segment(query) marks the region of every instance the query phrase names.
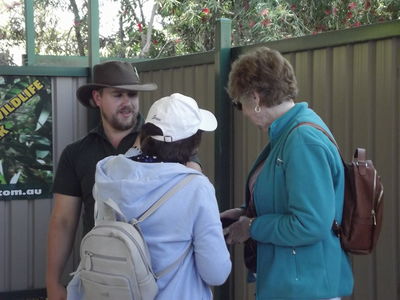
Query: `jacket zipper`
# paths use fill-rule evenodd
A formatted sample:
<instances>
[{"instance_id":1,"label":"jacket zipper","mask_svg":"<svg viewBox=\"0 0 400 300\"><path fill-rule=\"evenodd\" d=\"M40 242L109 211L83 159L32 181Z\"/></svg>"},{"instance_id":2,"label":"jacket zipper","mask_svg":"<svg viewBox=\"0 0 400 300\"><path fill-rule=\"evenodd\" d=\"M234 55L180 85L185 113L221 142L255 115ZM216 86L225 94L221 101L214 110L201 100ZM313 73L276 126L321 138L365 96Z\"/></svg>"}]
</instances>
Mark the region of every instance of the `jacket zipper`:
<instances>
[{"instance_id":1,"label":"jacket zipper","mask_svg":"<svg viewBox=\"0 0 400 300\"><path fill-rule=\"evenodd\" d=\"M125 262L128 260L125 258L121 257L111 256L94 253L90 251L85 251L85 256L88 256L88 264L85 260L85 266L86 270L92 270L93 263L92 260L93 256L95 258L99 258L105 260L120 261Z\"/></svg>"},{"instance_id":2,"label":"jacket zipper","mask_svg":"<svg viewBox=\"0 0 400 300\"><path fill-rule=\"evenodd\" d=\"M295 269L295 280L297 281L299 280L298 275L297 260L296 256L297 252L296 254L296 249L294 248L292 248L292 255L294 259Z\"/></svg>"},{"instance_id":3,"label":"jacket zipper","mask_svg":"<svg viewBox=\"0 0 400 300\"><path fill-rule=\"evenodd\" d=\"M373 221L373 225L376 226L377 224L376 218L375 203L372 203L372 208L371 212ZM373 195L374 196L375 196L376 189L377 177L377 173L375 169L374 176L374 180ZM383 186L382 188L377 201L376 206L378 206L382 198L383 194ZM372 198L374 202L374 197L373 198Z\"/></svg>"}]
</instances>

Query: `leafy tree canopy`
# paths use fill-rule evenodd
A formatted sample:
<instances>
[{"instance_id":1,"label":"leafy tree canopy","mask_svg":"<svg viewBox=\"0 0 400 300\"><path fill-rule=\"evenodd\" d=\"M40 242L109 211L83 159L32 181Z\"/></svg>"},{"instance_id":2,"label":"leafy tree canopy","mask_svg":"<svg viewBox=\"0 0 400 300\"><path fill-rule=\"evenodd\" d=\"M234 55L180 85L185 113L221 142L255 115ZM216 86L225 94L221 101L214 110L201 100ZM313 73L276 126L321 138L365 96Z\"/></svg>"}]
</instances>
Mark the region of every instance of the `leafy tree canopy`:
<instances>
[{"instance_id":1,"label":"leafy tree canopy","mask_svg":"<svg viewBox=\"0 0 400 300\"><path fill-rule=\"evenodd\" d=\"M229 1L213 0L202 1L192 0L154 0L148 10L149 0L130 1L126 0L99 0L100 8L109 2L119 6L113 23L117 29L114 33L100 36L100 52L103 57L164 57L212 50L214 46L214 34L216 21L220 18L228 18L232 20L232 45L239 46L268 41L283 39L360 26L399 19L400 15L400 0L269 0L265 1L253 0L233 0ZM88 0L34 0L35 12L36 53L46 55L87 55L88 31ZM0 63L10 64L9 47L15 45L25 45L23 0L2 0L0 4L2 19L7 21L0 22ZM75 20L67 30L60 30L57 26L63 17L53 12L57 9L71 12ZM100 23L102 18L108 11L100 11Z\"/></svg>"}]
</instances>

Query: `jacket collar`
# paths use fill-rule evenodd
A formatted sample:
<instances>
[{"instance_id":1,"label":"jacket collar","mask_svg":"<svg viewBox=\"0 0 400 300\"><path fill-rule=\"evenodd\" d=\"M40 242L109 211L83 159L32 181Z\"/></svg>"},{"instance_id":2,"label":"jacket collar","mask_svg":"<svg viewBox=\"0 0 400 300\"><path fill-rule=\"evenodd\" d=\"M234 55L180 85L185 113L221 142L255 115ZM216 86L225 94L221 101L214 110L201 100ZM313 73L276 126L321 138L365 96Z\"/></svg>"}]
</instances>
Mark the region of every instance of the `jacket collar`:
<instances>
[{"instance_id":1,"label":"jacket collar","mask_svg":"<svg viewBox=\"0 0 400 300\"><path fill-rule=\"evenodd\" d=\"M268 130L269 139L271 143L273 143L284 133L292 127L297 116L307 109L309 105L305 102L299 102L301 103L296 103L292 108L280 117L273 122L270 126Z\"/></svg>"}]
</instances>

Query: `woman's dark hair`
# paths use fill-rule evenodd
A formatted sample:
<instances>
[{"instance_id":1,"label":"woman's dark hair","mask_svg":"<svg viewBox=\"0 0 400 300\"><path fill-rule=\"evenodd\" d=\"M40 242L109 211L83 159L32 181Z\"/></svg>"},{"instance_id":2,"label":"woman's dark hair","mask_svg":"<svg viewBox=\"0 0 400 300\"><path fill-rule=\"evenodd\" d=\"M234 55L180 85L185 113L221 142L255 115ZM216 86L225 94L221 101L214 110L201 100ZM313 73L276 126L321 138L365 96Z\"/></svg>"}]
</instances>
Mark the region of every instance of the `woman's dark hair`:
<instances>
[{"instance_id":1,"label":"woman's dark hair","mask_svg":"<svg viewBox=\"0 0 400 300\"><path fill-rule=\"evenodd\" d=\"M191 137L174 142L165 142L156 140L150 137L156 135L163 135L162 130L158 127L151 123L145 123L142 127L140 135L141 146L141 150L144 155L155 156L160 160L164 162L177 162L182 164L186 164L190 159L190 158L196 154L201 141L202 131L200 130L195 134Z\"/></svg>"}]
</instances>

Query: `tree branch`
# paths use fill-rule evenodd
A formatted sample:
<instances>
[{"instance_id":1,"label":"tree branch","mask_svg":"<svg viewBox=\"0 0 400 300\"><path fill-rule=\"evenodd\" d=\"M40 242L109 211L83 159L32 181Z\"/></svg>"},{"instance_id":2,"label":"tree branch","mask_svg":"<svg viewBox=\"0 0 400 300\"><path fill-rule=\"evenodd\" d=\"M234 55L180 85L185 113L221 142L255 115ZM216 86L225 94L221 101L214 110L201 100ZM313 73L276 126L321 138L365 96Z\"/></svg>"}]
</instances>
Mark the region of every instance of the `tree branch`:
<instances>
[{"instance_id":1,"label":"tree branch","mask_svg":"<svg viewBox=\"0 0 400 300\"><path fill-rule=\"evenodd\" d=\"M81 26L80 21L81 23L81 19L79 15L79 11L75 0L70 0L71 7L74 15L74 19L75 25L74 23L75 34L77 39L79 55L81 56L85 56L84 46L84 42L80 31Z\"/></svg>"},{"instance_id":2,"label":"tree branch","mask_svg":"<svg viewBox=\"0 0 400 300\"><path fill-rule=\"evenodd\" d=\"M143 57L147 56L150 48L151 43L151 39L155 15L158 8L158 4L156 1L153 5L153 6L149 23L147 29L146 35L146 39L144 47L143 47L139 56L142 57Z\"/></svg>"}]
</instances>

